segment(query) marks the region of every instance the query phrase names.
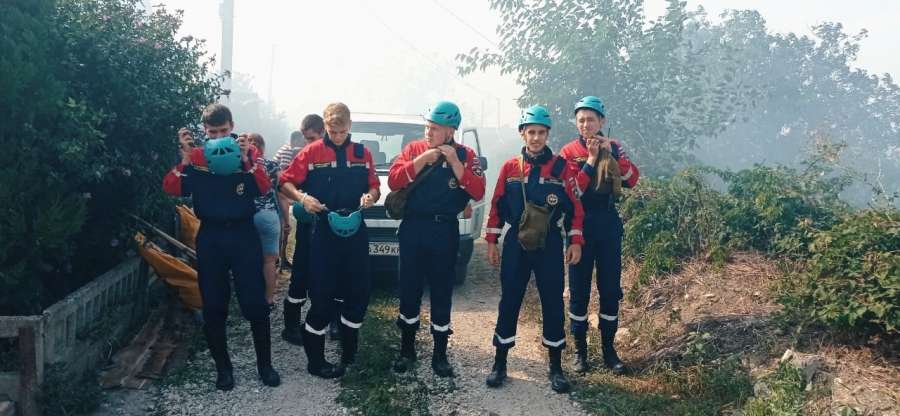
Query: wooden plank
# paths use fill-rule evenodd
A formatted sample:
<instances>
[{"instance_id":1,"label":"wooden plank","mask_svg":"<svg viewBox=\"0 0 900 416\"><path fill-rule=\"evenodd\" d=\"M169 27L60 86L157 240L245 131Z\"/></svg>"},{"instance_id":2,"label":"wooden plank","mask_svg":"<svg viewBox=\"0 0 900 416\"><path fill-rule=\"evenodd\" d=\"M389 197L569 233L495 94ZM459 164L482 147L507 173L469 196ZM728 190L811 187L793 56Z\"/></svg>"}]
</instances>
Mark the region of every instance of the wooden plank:
<instances>
[{"instance_id":1,"label":"wooden plank","mask_svg":"<svg viewBox=\"0 0 900 416\"><path fill-rule=\"evenodd\" d=\"M164 232L150 223L143 219L135 215L131 214L129 215L150 230L170 243L189 256L192 260L196 261L196 252L192 249L184 244L180 241Z\"/></svg>"}]
</instances>

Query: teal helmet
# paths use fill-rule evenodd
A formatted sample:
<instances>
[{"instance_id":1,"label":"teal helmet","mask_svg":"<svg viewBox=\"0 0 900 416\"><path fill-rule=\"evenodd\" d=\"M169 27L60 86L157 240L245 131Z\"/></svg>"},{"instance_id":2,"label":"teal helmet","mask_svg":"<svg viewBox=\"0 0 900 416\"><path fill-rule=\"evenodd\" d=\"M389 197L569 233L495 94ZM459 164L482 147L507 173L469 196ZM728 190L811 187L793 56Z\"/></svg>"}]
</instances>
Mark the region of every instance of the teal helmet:
<instances>
[{"instance_id":1,"label":"teal helmet","mask_svg":"<svg viewBox=\"0 0 900 416\"><path fill-rule=\"evenodd\" d=\"M605 108L603 103L601 99L595 96L588 96L584 97L576 103L574 112L585 108L590 109L598 113L601 117L605 117Z\"/></svg>"},{"instance_id":2,"label":"teal helmet","mask_svg":"<svg viewBox=\"0 0 900 416\"><path fill-rule=\"evenodd\" d=\"M544 107L539 105L535 105L523 111L519 121L518 128L520 132L527 124L537 124L545 126L549 129L552 127L551 117L549 111Z\"/></svg>"},{"instance_id":3,"label":"teal helmet","mask_svg":"<svg viewBox=\"0 0 900 416\"><path fill-rule=\"evenodd\" d=\"M236 140L230 136L208 140L204 146L204 155L207 162L208 169L215 175L229 175L238 171L241 165L241 155L239 146Z\"/></svg>"},{"instance_id":4,"label":"teal helmet","mask_svg":"<svg viewBox=\"0 0 900 416\"><path fill-rule=\"evenodd\" d=\"M355 234L358 230L362 222L362 214L360 210L356 210L346 215L341 215L340 213L333 211L329 212L327 216L328 222L330 227L335 234L341 237L347 238Z\"/></svg>"},{"instance_id":5,"label":"teal helmet","mask_svg":"<svg viewBox=\"0 0 900 416\"><path fill-rule=\"evenodd\" d=\"M457 105L449 101L439 101L434 107L430 109L426 120L433 122L437 124L458 129L461 123L461 116L459 108Z\"/></svg>"},{"instance_id":6,"label":"teal helmet","mask_svg":"<svg viewBox=\"0 0 900 416\"><path fill-rule=\"evenodd\" d=\"M314 222L316 218L316 215L308 212L299 202L294 202L292 205L292 213L297 222L303 224L310 224Z\"/></svg>"}]
</instances>

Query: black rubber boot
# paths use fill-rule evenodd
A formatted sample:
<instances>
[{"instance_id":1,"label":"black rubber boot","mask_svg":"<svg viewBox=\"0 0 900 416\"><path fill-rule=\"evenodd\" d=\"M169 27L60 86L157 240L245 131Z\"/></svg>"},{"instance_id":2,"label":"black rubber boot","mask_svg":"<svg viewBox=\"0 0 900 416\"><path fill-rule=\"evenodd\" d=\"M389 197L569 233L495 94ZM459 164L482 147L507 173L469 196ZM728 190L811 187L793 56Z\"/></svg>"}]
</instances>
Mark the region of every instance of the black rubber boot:
<instances>
[{"instance_id":1,"label":"black rubber boot","mask_svg":"<svg viewBox=\"0 0 900 416\"><path fill-rule=\"evenodd\" d=\"M502 385L507 376L507 357L509 349L507 348L497 348L496 351L495 360L490 374L486 380L487 387L498 387Z\"/></svg>"},{"instance_id":2,"label":"black rubber boot","mask_svg":"<svg viewBox=\"0 0 900 416\"><path fill-rule=\"evenodd\" d=\"M308 361L308 372L313 375L327 379L337 378L343 375L343 369L326 361L324 355L324 347L325 339L324 335L318 335L307 331L303 336L303 342L304 348Z\"/></svg>"},{"instance_id":3,"label":"black rubber boot","mask_svg":"<svg viewBox=\"0 0 900 416\"><path fill-rule=\"evenodd\" d=\"M454 377L454 371L448 360L447 353L447 347L450 333L433 333L434 346L431 366L432 365L433 372L440 377Z\"/></svg>"},{"instance_id":4,"label":"black rubber boot","mask_svg":"<svg viewBox=\"0 0 900 416\"><path fill-rule=\"evenodd\" d=\"M226 332L224 323L221 325L204 325L203 329L206 337L210 353L215 363L217 374L215 386L219 390L228 391L233 389L235 384L234 381L232 364L227 349Z\"/></svg>"},{"instance_id":5,"label":"black rubber boot","mask_svg":"<svg viewBox=\"0 0 900 416\"><path fill-rule=\"evenodd\" d=\"M575 341L576 353L573 363L574 370L577 372L582 373L589 371L590 367L588 359L588 355L587 334L586 333L574 333L573 336Z\"/></svg>"},{"instance_id":6,"label":"black rubber boot","mask_svg":"<svg viewBox=\"0 0 900 416\"><path fill-rule=\"evenodd\" d=\"M351 328L345 325L341 325L340 329L341 333L340 336L342 351L340 366L343 372L344 370L355 362L355 358L358 350L358 343L359 329Z\"/></svg>"},{"instance_id":7,"label":"black rubber boot","mask_svg":"<svg viewBox=\"0 0 900 416\"><path fill-rule=\"evenodd\" d=\"M281 384L280 376L276 370L272 367L271 360L271 339L270 320L267 318L263 320L251 321L251 328L256 355L258 373L262 381L266 386L275 387Z\"/></svg>"},{"instance_id":8,"label":"black rubber boot","mask_svg":"<svg viewBox=\"0 0 900 416\"><path fill-rule=\"evenodd\" d=\"M549 368L549 378L552 390L558 393L567 393L570 389L570 384L563 372L561 364L561 358L562 348L548 348L550 361Z\"/></svg>"},{"instance_id":9,"label":"black rubber boot","mask_svg":"<svg viewBox=\"0 0 900 416\"><path fill-rule=\"evenodd\" d=\"M416 359L415 342L415 338L418 327L414 326L401 326L401 345L400 354L393 364L393 371L397 373L403 373L412 368Z\"/></svg>"},{"instance_id":10,"label":"black rubber boot","mask_svg":"<svg viewBox=\"0 0 900 416\"><path fill-rule=\"evenodd\" d=\"M615 348L615 335L617 331L617 327L618 321L610 321L602 319L599 326L601 337L603 357L605 366L615 375L623 375L628 373L628 369L622 361L618 358Z\"/></svg>"},{"instance_id":11,"label":"black rubber boot","mask_svg":"<svg viewBox=\"0 0 900 416\"><path fill-rule=\"evenodd\" d=\"M281 337L287 342L294 345L302 346L303 327L301 321L301 316L303 303L292 303L285 299L283 303L284 309L284 329L281 334Z\"/></svg>"}]
</instances>

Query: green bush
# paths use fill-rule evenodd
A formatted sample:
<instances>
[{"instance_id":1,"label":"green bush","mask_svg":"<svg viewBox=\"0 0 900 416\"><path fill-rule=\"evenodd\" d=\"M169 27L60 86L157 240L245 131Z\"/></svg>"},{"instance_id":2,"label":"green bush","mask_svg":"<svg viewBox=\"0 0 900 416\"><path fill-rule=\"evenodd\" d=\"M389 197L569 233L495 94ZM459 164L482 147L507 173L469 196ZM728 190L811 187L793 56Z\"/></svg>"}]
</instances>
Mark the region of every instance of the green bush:
<instances>
[{"instance_id":1,"label":"green bush","mask_svg":"<svg viewBox=\"0 0 900 416\"><path fill-rule=\"evenodd\" d=\"M645 179L630 193L621 206L623 217L627 218L623 240L623 254L644 261L640 277L641 283L658 274L675 271L681 259L697 254L717 250L723 242L725 231L721 214L722 196L711 189L697 169L690 169L681 172L671 179Z\"/></svg>"},{"instance_id":2,"label":"green bush","mask_svg":"<svg viewBox=\"0 0 900 416\"><path fill-rule=\"evenodd\" d=\"M743 414L747 416L803 416L805 380L802 372L796 368L786 364L781 364L775 372L763 378L760 382L768 386L768 394L764 396L751 398L745 405Z\"/></svg>"},{"instance_id":3,"label":"green bush","mask_svg":"<svg viewBox=\"0 0 900 416\"><path fill-rule=\"evenodd\" d=\"M748 249L756 249L767 253L803 257L807 254L806 247L811 241L816 230L827 228L835 222L836 214L845 208L837 197L843 188L842 181L819 175L821 169L809 169L804 175L790 168L757 165L752 168L734 172L720 170L714 171L727 183L727 194L722 212L728 231L728 237L732 246Z\"/></svg>"},{"instance_id":4,"label":"green bush","mask_svg":"<svg viewBox=\"0 0 900 416\"><path fill-rule=\"evenodd\" d=\"M788 315L803 321L824 324L830 327L854 333L877 333L900 334L900 212L892 210L866 210L847 215L830 229L819 233L809 247L810 256L805 268L789 277L782 299Z\"/></svg>"},{"instance_id":5,"label":"green bush","mask_svg":"<svg viewBox=\"0 0 900 416\"><path fill-rule=\"evenodd\" d=\"M201 107L217 99L220 89L200 40L176 37L181 17L160 8L149 14L141 10L137 0L13 0L0 3L0 90L0 112L5 116L0 128L0 141L7 151L0 154L0 265L0 315L34 314L119 262L129 246L131 231L128 213L136 213L151 219L171 219L170 203L160 190L161 176L176 161L174 132L181 126L196 124Z\"/></svg>"}]
</instances>

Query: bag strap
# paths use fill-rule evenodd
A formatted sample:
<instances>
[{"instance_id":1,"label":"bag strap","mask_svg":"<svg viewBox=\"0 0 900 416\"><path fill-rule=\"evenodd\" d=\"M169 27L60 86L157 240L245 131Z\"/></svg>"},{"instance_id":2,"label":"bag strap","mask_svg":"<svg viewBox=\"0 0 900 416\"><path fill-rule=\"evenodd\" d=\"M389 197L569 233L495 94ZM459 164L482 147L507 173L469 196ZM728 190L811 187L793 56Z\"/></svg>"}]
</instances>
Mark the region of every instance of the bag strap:
<instances>
[{"instance_id":1,"label":"bag strap","mask_svg":"<svg viewBox=\"0 0 900 416\"><path fill-rule=\"evenodd\" d=\"M422 182L426 176L436 169L436 167L443 163L444 158L442 154L435 162L434 164L425 167L407 187L407 192L411 192L418 184Z\"/></svg>"},{"instance_id":2,"label":"bag strap","mask_svg":"<svg viewBox=\"0 0 900 416\"><path fill-rule=\"evenodd\" d=\"M523 200L523 206L527 204L527 200L525 188L526 185L524 171L524 158L520 155L518 159L520 170L520 177L521 185Z\"/></svg>"}]
</instances>

